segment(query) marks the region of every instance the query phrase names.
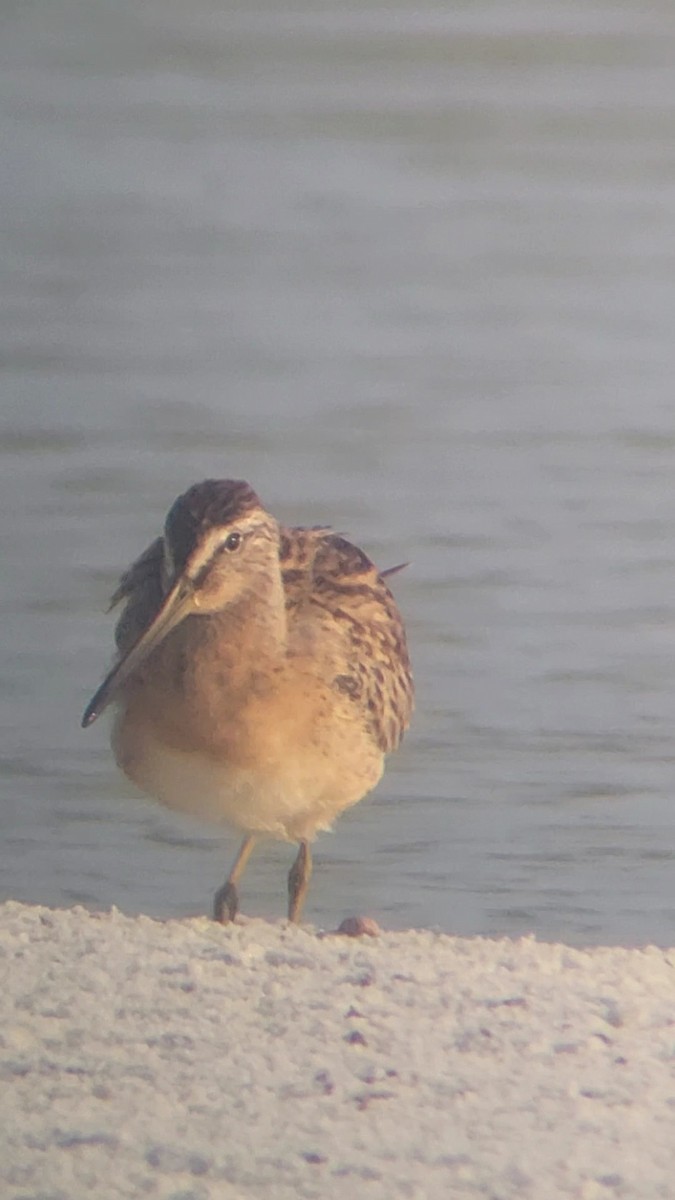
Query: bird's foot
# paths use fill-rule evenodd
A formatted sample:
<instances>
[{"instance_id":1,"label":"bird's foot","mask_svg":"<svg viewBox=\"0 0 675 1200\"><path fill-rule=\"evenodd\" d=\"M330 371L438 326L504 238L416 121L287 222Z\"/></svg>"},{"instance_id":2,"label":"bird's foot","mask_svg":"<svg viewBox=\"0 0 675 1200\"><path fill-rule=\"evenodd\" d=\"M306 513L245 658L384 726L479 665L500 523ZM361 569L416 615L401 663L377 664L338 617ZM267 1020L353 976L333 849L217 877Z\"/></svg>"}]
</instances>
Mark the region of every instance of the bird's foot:
<instances>
[{"instance_id":1,"label":"bird's foot","mask_svg":"<svg viewBox=\"0 0 675 1200\"><path fill-rule=\"evenodd\" d=\"M213 915L214 920L222 924L226 924L234 920L238 911L239 905L239 899L236 886L228 879L223 886L217 891L214 898Z\"/></svg>"}]
</instances>

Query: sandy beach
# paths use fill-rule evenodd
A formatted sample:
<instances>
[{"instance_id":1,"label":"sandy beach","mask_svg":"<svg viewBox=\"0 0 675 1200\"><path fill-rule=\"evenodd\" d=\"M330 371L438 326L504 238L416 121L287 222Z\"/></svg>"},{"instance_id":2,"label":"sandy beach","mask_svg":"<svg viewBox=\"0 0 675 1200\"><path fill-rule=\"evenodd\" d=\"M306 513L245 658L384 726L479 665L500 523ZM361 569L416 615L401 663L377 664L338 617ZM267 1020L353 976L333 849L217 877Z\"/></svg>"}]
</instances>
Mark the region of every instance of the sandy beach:
<instances>
[{"instance_id":1,"label":"sandy beach","mask_svg":"<svg viewBox=\"0 0 675 1200\"><path fill-rule=\"evenodd\" d=\"M535 1197L539 1200L673 1197L675 1162L675 950L598 948L587 952L533 940L461 939L420 930L354 938L246 919L224 929L205 919L161 922L77 909L57 911L10 902L0 908L2 983L1 1195L12 1200L49 1200L151 1196L165 1200L347 1198Z\"/></svg>"}]
</instances>

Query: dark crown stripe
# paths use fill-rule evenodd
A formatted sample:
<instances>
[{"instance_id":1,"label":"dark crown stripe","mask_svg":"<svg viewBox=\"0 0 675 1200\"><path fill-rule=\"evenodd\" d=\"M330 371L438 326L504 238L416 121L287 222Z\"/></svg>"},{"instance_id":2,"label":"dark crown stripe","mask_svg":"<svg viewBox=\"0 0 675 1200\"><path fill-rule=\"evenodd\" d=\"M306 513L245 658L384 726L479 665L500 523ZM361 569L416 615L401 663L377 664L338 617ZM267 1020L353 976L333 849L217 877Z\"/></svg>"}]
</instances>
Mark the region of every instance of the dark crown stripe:
<instances>
[{"instance_id":1,"label":"dark crown stripe","mask_svg":"<svg viewBox=\"0 0 675 1200\"><path fill-rule=\"evenodd\" d=\"M165 536L170 547L177 571L182 570L195 547L210 529L228 526L250 512L261 507L258 497L247 482L233 480L208 480L193 486L177 499L168 513L165 525Z\"/></svg>"}]
</instances>

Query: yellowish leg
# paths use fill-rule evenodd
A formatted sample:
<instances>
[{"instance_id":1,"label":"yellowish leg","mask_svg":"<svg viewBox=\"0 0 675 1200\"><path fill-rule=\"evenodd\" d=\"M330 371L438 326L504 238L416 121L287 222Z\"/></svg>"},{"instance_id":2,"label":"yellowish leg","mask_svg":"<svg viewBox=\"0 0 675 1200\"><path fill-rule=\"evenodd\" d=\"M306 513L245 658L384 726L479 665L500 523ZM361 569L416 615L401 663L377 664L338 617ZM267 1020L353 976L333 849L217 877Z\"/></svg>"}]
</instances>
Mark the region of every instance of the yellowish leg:
<instances>
[{"instance_id":1,"label":"yellowish leg","mask_svg":"<svg viewBox=\"0 0 675 1200\"><path fill-rule=\"evenodd\" d=\"M306 840L301 840L299 850L288 877L288 895L289 899L288 912L288 919L295 924L299 921L306 896L312 872L312 859L309 844Z\"/></svg>"},{"instance_id":2,"label":"yellowish leg","mask_svg":"<svg viewBox=\"0 0 675 1200\"><path fill-rule=\"evenodd\" d=\"M245 836L228 877L223 885L216 893L214 899L213 915L215 920L224 924L234 920L238 910L239 902L237 886L242 877L254 846L257 839L253 834Z\"/></svg>"}]
</instances>

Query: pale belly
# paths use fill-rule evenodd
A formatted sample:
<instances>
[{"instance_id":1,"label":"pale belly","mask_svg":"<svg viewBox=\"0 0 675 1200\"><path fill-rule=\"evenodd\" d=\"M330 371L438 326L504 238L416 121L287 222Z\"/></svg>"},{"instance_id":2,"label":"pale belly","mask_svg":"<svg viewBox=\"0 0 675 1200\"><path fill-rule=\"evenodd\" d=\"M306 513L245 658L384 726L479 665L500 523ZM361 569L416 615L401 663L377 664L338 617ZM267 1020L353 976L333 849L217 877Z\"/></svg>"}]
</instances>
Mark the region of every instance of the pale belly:
<instances>
[{"instance_id":1,"label":"pale belly","mask_svg":"<svg viewBox=\"0 0 675 1200\"><path fill-rule=\"evenodd\" d=\"M354 747L334 745L330 754L326 745L310 747L295 755L290 752L261 756L261 761L239 765L204 753L168 746L152 724L127 720L124 708L120 709L115 724L111 741L119 767L140 789L169 808L213 821L224 822L244 832L267 835L282 840L312 839L316 833L329 828L340 812L358 802L380 780L383 764L380 754L353 755Z\"/></svg>"}]
</instances>

